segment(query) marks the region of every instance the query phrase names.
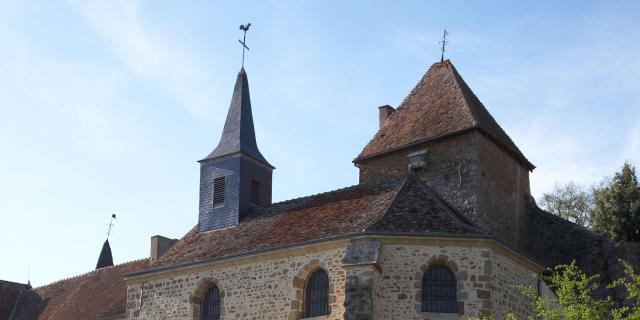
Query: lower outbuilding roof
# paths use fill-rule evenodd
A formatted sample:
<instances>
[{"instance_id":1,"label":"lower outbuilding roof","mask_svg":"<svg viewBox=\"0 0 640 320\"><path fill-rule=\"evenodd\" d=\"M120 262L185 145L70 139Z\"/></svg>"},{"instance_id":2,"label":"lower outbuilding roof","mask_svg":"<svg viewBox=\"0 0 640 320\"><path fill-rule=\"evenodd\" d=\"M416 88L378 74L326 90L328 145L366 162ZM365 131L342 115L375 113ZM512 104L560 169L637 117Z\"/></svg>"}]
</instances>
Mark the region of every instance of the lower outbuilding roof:
<instances>
[{"instance_id":1,"label":"lower outbuilding roof","mask_svg":"<svg viewBox=\"0 0 640 320\"><path fill-rule=\"evenodd\" d=\"M126 311L126 285L124 281L124 274L143 270L149 267L149 259L142 259L100 269L75 277L63 280L34 289L44 303L44 307L37 320L57 319L74 320L100 319L123 315Z\"/></svg>"}]
</instances>

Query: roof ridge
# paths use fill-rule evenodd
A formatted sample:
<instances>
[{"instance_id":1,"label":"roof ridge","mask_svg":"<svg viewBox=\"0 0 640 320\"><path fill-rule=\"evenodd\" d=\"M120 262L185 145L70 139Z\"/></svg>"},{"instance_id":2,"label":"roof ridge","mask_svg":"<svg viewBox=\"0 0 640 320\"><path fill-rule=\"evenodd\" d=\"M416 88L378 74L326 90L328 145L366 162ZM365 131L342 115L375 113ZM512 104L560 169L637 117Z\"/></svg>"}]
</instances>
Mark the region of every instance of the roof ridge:
<instances>
[{"instance_id":1,"label":"roof ridge","mask_svg":"<svg viewBox=\"0 0 640 320\"><path fill-rule=\"evenodd\" d=\"M351 189L355 189L359 187L376 186L382 186L391 185L399 183L398 179L394 180L390 180L378 182L361 183L332 190L295 198L273 203L269 206L263 209L267 209L278 205L282 205L297 202L302 201L313 198L337 193ZM405 180L404 178L399 180Z\"/></svg>"},{"instance_id":2,"label":"roof ridge","mask_svg":"<svg viewBox=\"0 0 640 320\"><path fill-rule=\"evenodd\" d=\"M465 86L473 95L473 93L457 71L451 62L447 59L446 61L442 62L447 69L448 73L453 77L454 81L454 87L460 99L462 100L464 107L474 126L479 127L479 122L475 113L470 103L465 94ZM481 103L474 93L474 97Z\"/></svg>"},{"instance_id":3,"label":"roof ridge","mask_svg":"<svg viewBox=\"0 0 640 320\"><path fill-rule=\"evenodd\" d=\"M0 283L4 282L9 284L13 284L26 286L28 285L20 282L19 282L7 280L1 280L0 278Z\"/></svg>"},{"instance_id":4,"label":"roof ridge","mask_svg":"<svg viewBox=\"0 0 640 320\"><path fill-rule=\"evenodd\" d=\"M34 290L39 289L43 289L66 281L73 280L81 278L90 274L96 273L113 269L129 264L138 263L150 258L140 258L140 259L124 262L110 266L97 269L86 272L72 276L60 279L50 283L33 288Z\"/></svg>"},{"instance_id":5,"label":"roof ridge","mask_svg":"<svg viewBox=\"0 0 640 320\"><path fill-rule=\"evenodd\" d=\"M389 219L390 218L389 213L390 207L391 209L398 199L399 196L401 192L407 185L409 181L409 180L413 178L413 176L409 176L402 179L404 181L396 188L394 197L384 209L384 213L382 217L379 221L384 221ZM367 231L371 229L378 224L376 223L378 222L374 223L373 223L366 228Z\"/></svg>"}]
</instances>

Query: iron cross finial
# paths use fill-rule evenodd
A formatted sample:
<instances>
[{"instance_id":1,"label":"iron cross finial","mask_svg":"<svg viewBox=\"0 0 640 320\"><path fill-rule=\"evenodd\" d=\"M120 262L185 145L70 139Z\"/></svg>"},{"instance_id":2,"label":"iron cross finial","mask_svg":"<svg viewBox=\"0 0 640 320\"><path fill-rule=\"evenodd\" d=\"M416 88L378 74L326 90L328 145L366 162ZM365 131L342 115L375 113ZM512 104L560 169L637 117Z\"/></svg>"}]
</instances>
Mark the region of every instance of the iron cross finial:
<instances>
[{"instance_id":1,"label":"iron cross finial","mask_svg":"<svg viewBox=\"0 0 640 320\"><path fill-rule=\"evenodd\" d=\"M447 40L446 41L448 35L449 35L445 27L443 34L443 40L438 43L440 43L442 44L441 55L441 62L445 61L444 60L445 45L449 43Z\"/></svg>"},{"instance_id":2,"label":"iron cross finial","mask_svg":"<svg viewBox=\"0 0 640 320\"><path fill-rule=\"evenodd\" d=\"M249 48L246 44L246 34L249 29L251 25L251 23L247 23L246 25L240 25L240 30L244 31L243 40L238 40L242 45L243 46L242 59L242 67L244 67L245 48L247 50L249 50Z\"/></svg>"}]
</instances>

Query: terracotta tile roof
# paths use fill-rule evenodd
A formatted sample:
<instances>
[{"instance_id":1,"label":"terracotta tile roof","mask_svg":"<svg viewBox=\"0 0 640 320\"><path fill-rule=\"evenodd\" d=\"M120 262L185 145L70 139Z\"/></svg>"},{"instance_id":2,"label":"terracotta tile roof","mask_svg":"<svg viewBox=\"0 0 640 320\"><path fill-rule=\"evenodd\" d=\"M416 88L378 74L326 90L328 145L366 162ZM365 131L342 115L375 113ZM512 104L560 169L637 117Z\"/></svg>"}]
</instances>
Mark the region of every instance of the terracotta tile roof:
<instances>
[{"instance_id":1,"label":"terracotta tile roof","mask_svg":"<svg viewBox=\"0 0 640 320\"><path fill-rule=\"evenodd\" d=\"M420 142L475 129L479 130L502 148L511 154L529 170L533 170L535 166L529 162L515 144L499 125L467 85L449 60L433 64L420 81L364 148L354 162Z\"/></svg>"},{"instance_id":2,"label":"terracotta tile roof","mask_svg":"<svg viewBox=\"0 0 640 320\"><path fill-rule=\"evenodd\" d=\"M369 232L404 232L430 234L484 234L481 230L455 211L434 193L423 183L412 177L407 179L376 184L362 184L330 192L274 204L264 209L255 210L235 227L199 233L196 226L158 260L155 267L190 263L284 247L307 242Z\"/></svg>"},{"instance_id":3,"label":"terracotta tile roof","mask_svg":"<svg viewBox=\"0 0 640 320\"><path fill-rule=\"evenodd\" d=\"M72 320L76 319L80 320L97 319L124 314L126 310L125 306L126 298L126 287L123 276L124 274L143 270L149 266L148 259L143 259L100 269L75 277L63 280L34 289L46 304L39 316L39 320L57 319Z\"/></svg>"}]
</instances>

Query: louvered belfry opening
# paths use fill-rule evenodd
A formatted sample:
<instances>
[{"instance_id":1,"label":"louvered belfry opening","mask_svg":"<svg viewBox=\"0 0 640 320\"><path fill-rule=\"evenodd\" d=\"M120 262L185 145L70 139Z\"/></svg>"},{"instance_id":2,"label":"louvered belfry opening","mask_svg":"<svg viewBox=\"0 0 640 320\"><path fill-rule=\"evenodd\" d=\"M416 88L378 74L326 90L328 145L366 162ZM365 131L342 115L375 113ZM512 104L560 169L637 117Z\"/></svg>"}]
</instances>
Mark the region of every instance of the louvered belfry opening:
<instances>
[{"instance_id":1,"label":"louvered belfry opening","mask_svg":"<svg viewBox=\"0 0 640 320\"><path fill-rule=\"evenodd\" d=\"M457 308L456 279L450 269L445 266L438 265L432 267L424 274L422 282L422 311L425 312L452 313L457 313Z\"/></svg>"},{"instance_id":2,"label":"louvered belfry opening","mask_svg":"<svg viewBox=\"0 0 640 320\"><path fill-rule=\"evenodd\" d=\"M220 292L217 286L212 286L214 287L209 288L204 297L202 304L201 316L201 320L219 320L221 316L221 301Z\"/></svg>"},{"instance_id":3,"label":"louvered belfry opening","mask_svg":"<svg viewBox=\"0 0 640 320\"><path fill-rule=\"evenodd\" d=\"M314 317L329 314L329 282L327 273L323 269L318 269L309 276L305 284L305 288L304 313L305 317Z\"/></svg>"},{"instance_id":4,"label":"louvered belfry opening","mask_svg":"<svg viewBox=\"0 0 640 320\"><path fill-rule=\"evenodd\" d=\"M223 204L225 200L225 177L219 177L214 179L214 202L213 200L214 205L219 204Z\"/></svg>"},{"instance_id":5,"label":"louvered belfry opening","mask_svg":"<svg viewBox=\"0 0 640 320\"><path fill-rule=\"evenodd\" d=\"M252 179L251 181L250 192L250 202L255 205L258 206L260 205L260 183L257 181Z\"/></svg>"}]
</instances>

